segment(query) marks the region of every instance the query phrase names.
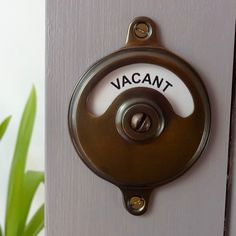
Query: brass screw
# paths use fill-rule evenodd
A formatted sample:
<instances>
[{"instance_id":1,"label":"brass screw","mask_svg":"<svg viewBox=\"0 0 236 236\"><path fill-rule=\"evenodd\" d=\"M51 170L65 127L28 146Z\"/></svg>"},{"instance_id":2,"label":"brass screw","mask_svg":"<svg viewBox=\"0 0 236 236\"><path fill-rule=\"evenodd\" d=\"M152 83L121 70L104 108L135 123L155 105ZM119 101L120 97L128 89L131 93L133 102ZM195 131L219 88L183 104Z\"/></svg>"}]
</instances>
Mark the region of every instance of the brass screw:
<instances>
[{"instance_id":1,"label":"brass screw","mask_svg":"<svg viewBox=\"0 0 236 236\"><path fill-rule=\"evenodd\" d=\"M151 121L150 117L147 114L143 113L136 113L132 116L131 120L131 124L130 124L132 129L137 132L140 132L141 133L149 131L150 128L152 124Z\"/></svg>"},{"instance_id":2,"label":"brass screw","mask_svg":"<svg viewBox=\"0 0 236 236\"><path fill-rule=\"evenodd\" d=\"M135 23L134 30L135 36L142 39L147 38L150 34L150 27L145 23L137 23L136 25Z\"/></svg>"},{"instance_id":3,"label":"brass screw","mask_svg":"<svg viewBox=\"0 0 236 236\"><path fill-rule=\"evenodd\" d=\"M129 204L132 210L137 211L142 211L145 205L145 200L141 197L137 196L133 196L129 201Z\"/></svg>"}]
</instances>

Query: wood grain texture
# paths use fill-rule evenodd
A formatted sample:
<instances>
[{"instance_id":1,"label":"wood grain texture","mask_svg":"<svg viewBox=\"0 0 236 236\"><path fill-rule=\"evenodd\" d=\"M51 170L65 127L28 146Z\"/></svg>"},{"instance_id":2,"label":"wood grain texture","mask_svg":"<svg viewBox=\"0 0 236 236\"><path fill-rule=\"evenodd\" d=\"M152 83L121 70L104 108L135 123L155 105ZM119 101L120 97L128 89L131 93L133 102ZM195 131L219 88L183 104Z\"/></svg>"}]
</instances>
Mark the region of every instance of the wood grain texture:
<instances>
[{"instance_id":1,"label":"wood grain texture","mask_svg":"<svg viewBox=\"0 0 236 236\"><path fill-rule=\"evenodd\" d=\"M76 235L87 236L157 236L222 236L224 225L225 194L227 170L227 156L233 55L234 28L236 4L234 0L178 0L159 0L121 0L117 1L107 0L47 0L47 48L46 91L46 232L48 236L72 236ZM77 156L69 137L67 126L67 113L69 101L74 85L86 69L98 59L120 48L124 43L128 25L133 18L142 15L152 17L158 23L161 40L165 46L191 63L202 77L208 89L212 106L212 133L208 147L201 159L183 176L177 180L156 190L152 195L151 204L148 214L138 217L128 214L122 205L122 197L120 192L116 187L94 175L82 162Z\"/></svg>"}]
</instances>

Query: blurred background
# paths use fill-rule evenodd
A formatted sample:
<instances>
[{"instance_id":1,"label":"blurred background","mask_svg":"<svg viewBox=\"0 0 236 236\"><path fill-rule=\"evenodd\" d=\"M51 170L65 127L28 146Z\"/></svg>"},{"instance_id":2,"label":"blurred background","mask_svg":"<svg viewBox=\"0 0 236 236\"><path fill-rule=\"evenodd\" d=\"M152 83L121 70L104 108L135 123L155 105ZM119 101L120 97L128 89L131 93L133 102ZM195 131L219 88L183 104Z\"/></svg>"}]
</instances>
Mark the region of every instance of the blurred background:
<instances>
[{"instance_id":1,"label":"blurred background","mask_svg":"<svg viewBox=\"0 0 236 236\"><path fill-rule=\"evenodd\" d=\"M0 144L0 223L4 226L4 221L9 170L12 159L19 123L26 101L33 85L35 85L37 94L37 110L35 124L32 138L28 155L27 169L40 170L44 170L44 73L45 33L45 0L0 0L0 27L1 31L0 36L0 122L9 115L13 115L9 126ZM44 202L44 187L40 186L34 200L30 215ZM44 235L43 231L40 235Z\"/></svg>"}]
</instances>

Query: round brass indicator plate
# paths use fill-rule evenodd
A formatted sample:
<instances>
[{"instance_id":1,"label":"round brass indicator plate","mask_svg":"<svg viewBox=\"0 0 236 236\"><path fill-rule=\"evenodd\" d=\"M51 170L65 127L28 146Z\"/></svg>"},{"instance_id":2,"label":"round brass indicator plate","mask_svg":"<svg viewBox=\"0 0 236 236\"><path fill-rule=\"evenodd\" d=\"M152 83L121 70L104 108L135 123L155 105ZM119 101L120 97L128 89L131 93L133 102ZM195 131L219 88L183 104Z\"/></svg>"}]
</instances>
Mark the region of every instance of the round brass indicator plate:
<instances>
[{"instance_id":1,"label":"round brass indicator plate","mask_svg":"<svg viewBox=\"0 0 236 236\"><path fill-rule=\"evenodd\" d=\"M68 121L70 135L75 148L83 162L95 173L102 178L114 184L120 188L123 194L125 207L132 215L143 215L147 209L150 195L154 188L174 180L190 168L200 156L206 145L209 137L211 120L209 99L205 88L200 77L190 65L178 56L161 46L158 40L155 23L148 17L138 17L130 24L125 46L119 50L101 59L89 68L76 85L69 106ZM104 83L113 98L113 100L102 91L98 97L94 91ZM100 108L91 109L90 105L97 103ZM105 100L99 100L103 95Z\"/></svg>"}]
</instances>

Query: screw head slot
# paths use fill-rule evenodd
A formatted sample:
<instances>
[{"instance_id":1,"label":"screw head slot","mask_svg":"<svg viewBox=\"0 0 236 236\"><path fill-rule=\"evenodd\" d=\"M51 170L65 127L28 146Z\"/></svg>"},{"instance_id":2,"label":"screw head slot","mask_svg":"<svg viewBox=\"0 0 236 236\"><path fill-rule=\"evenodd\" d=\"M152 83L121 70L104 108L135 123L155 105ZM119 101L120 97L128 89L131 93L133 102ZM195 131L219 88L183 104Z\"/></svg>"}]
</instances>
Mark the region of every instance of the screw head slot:
<instances>
[{"instance_id":1,"label":"screw head slot","mask_svg":"<svg viewBox=\"0 0 236 236\"><path fill-rule=\"evenodd\" d=\"M150 129L152 124L151 119L146 113L137 113L133 115L131 119L131 124L130 124L133 130L136 130L134 131L142 133L144 132L148 132Z\"/></svg>"},{"instance_id":2,"label":"screw head slot","mask_svg":"<svg viewBox=\"0 0 236 236\"><path fill-rule=\"evenodd\" d=\"M136 212L140 212L144 209L145 205L145 199L139 196L134 196L130 198L129 201L128 205L131 211L135 212L138 213Z\"/></svg>"},{"instance_id":3,"label":"screw head slot","mask_svg":"<svg viewBox=\"0 0 236 236\"><path fill-rule=\"evenodd\" d=\"M136 37L140 39L144 39L148 38L151 34L151 27L148 23L144 22L138 22L140 23L136 23L134 26L134 33Z\"/></svg>"}]
</instances>

